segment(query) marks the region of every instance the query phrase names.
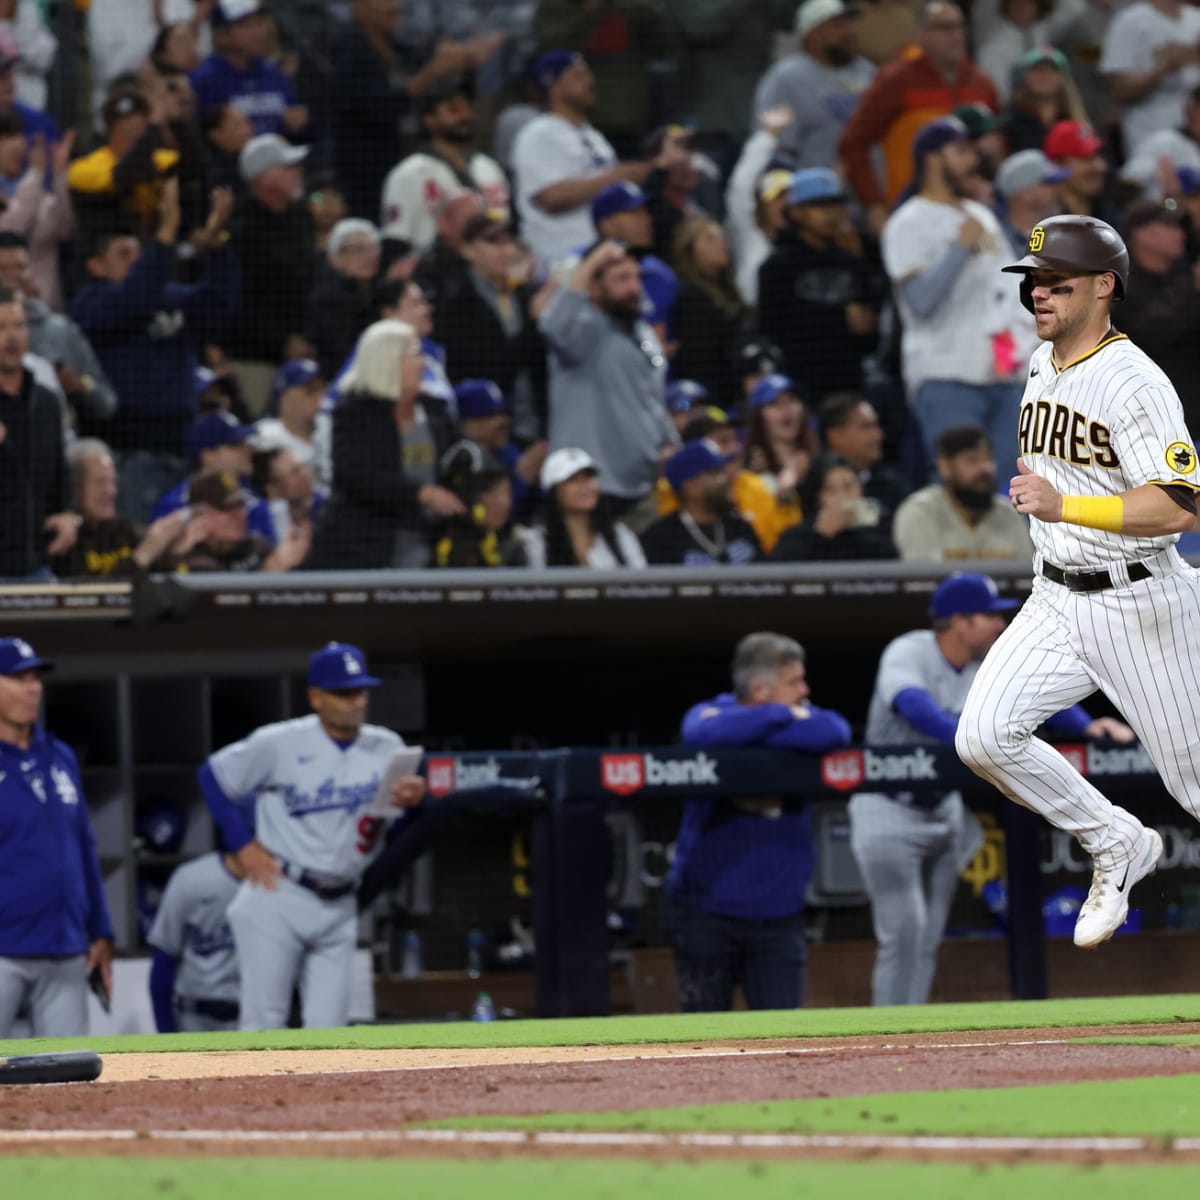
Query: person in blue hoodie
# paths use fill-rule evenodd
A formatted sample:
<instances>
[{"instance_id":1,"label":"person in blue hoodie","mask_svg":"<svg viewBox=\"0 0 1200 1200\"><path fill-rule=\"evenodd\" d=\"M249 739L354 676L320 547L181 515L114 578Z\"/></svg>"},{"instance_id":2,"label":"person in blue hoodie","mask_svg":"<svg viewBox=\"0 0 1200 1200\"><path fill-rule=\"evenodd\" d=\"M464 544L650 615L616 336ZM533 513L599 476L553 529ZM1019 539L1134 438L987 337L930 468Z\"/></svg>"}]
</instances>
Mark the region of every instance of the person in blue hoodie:
<instances>
[{"instance_id":1,"label":"person in blue hoodie","mask_svg":"<svg viewBox=\"0 0 1200 1200\"><path fill-rule=\"evenodd\" d=\"M239 297L239 273L232 251L227 247L225 227L233 208L229 191L215 189L206 226L191 235L189 244L206 253L204 272L194 284L175 282L176 243L180 230L178 183L171 179L164 187L156 236L143 246L134 237L113 230L91 245L86 263L89 278L74 297L70 315L88 337L118 397L118 410L103 433L118 455L120 489L127 515L136 522L145 522L159 496L187 471L183 460L184 436L197 411L193 382L200 347L217 340L232 317Z\"/></svg>"},{"instance_id":2,"label":"person in blue hoodie","mask_svg":"<svg viewBox=\"0 0 1200 1200\"><path fill-rule=\"evenodd\" d=\"M87 1033L87 991L89 974L98 968L105 994L111 994L113 932L107 908L100 865L76 759L71 750L37 723L43 692L42 674L53 667L20 638L0 638L0 861L5 865L0 874L0 1040L9 1037L19 1010L28 1009L34 1037L80 1036Z\"/></svg>"},{"instance_id":3,"label":"person in blue hoodie","mask_svg":"<svg viewBox=\"0 0 1200 1200\"><path fill-rule=\"evenodd\" d=\"M665 922L674 951L681 1006L684 1011L717 1011L731 1009L735 987L740 985L749 1009L786 1009L802 1005L806 951L802 914L815 857L810 818L801 796L686 800L666 889ZM683 718L682 739L686 744L703 748L760 746L821 753L849 745L851 727L842 715L809 703L805 649L793 639L771 631L749 634L737 644L732 663L733 691L692 707Z\"/></svg>"}]
</instances>

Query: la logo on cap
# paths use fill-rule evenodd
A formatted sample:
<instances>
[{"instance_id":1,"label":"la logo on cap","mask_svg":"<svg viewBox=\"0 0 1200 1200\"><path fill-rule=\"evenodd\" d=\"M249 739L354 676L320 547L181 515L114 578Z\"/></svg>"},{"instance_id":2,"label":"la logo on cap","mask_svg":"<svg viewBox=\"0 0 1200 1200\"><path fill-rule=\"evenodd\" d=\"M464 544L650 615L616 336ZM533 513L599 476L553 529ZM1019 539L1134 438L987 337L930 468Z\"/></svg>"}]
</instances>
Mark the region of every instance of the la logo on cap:
<instances>
[{"instance_id":1,"label":"la logo on cap","mask_svg":"<svg viewBox=\"0 0 1200 1200\"><path fill-rule=\"evenodd\" d=\"M347 652L343 656L344 669L348 675L355 675L361 673L362 668L352 655Z\"/></svg>"},{"instance_id":2,"label":"la logo on cap","mask_svg":"<svg viewBox=\"0 0 1200 1200\"><path fill-rule=\"evenodd\" d=\"M35 653L30 645L21 639L14 639L14 644L20 658L26 659L35 657Z\"/></svg>"}]
</instances>

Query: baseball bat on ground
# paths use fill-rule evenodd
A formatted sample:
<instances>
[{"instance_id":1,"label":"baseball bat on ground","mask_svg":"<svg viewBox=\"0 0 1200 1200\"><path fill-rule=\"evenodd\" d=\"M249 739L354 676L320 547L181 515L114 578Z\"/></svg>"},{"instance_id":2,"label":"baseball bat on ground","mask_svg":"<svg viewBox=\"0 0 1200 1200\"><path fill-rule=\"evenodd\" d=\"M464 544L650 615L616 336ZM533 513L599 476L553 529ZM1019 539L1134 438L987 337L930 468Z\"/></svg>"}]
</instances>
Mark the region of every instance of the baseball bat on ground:
<instances>
[{"instance_id":1,"label":"baseball bat on ground","mask_svg":"<svg viewBox=\"0 0 1200 1200\"><path fill-rule=\"evenodd\" d=\"M0 1085L33 1084L90 1081L99 1077L102 1070L101 1057L93 1051L83 1051L49 1053L10 1057L0 1057Z\"/></svg>"}]
</instances>

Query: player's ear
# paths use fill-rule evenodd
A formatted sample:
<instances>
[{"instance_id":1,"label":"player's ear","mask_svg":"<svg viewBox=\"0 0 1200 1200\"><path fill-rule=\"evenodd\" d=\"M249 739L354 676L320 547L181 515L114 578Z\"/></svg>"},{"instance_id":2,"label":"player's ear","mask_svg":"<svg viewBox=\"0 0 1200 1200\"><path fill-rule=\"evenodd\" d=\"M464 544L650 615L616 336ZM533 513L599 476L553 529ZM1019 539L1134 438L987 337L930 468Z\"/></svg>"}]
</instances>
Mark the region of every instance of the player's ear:
<instances>
[{"instance_id":1,"label":"player's ear","mask_svg":"<svg viewBox=\"0 0 1200 1200\"><path fill-rule=\"evenodd\" d=\"M1097 298L1112 298L1114 294L1116 278L1112 272L1101 272L1097 278Z\"/></svg>"}]
</instances>

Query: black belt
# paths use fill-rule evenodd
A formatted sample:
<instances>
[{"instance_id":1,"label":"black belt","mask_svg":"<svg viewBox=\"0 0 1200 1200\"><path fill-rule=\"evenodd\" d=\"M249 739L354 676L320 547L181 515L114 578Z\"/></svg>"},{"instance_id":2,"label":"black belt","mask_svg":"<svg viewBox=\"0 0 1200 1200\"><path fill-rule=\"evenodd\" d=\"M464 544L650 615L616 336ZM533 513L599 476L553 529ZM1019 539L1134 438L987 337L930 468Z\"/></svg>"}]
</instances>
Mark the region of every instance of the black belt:
<instances>
[{"instance_id":1,"label":"black belt","mask_svg":"<svg viewBox=\"0 0 1200 1200\"><path fill-rule=\"evenodd\" d=\"M175 996L175 1005L180 1011L204 1016L214 1020L229 1022L238 1021L240 1013L239 1003L235 1001L209 1000Z\"/></svg>"},{"instance_id":2,"label":"black belt","mask_svg":"<svg viewBox=\"0 0 1200 1200\"><path fill-rule=\"evenodd\" d=\"M348 882L340 884L332 884L326 883L309 871L287 862L281 862L280 866L285 876L293 882L325 901L336 901L356 891L358 886L357 882Z\"/></svg>"},{"instance_id":3,"label":"black belt","mask_svg":"<svg viewBox=\"0 0 1200 1200\"><path fill-rule=\"evenodd\" d=\"M1114 580L1108 569L1086 572L1076 572L1066 571L1051 562L1043 562L1040 573L1048 579L1063 586L1074 592L1085 593L1095 592L1121 586L1121 581ZM1151 578L1153 573L1140 561L1127 564L1128 576L1131 583Z\"/></svg>"}]
</instances>

